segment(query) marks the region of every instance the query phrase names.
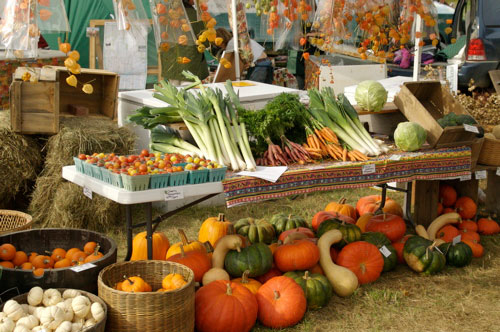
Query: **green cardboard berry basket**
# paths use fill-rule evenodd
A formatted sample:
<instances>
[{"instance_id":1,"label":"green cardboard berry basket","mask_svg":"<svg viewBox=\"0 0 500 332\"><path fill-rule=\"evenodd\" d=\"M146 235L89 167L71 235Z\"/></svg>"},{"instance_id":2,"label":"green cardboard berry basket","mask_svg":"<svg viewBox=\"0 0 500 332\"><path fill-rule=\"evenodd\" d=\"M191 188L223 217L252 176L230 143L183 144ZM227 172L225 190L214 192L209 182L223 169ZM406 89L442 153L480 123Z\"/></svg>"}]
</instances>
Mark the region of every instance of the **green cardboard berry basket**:
<instances>
[{"instance_id":1,"label":"green cardboard berry basket","mask_svg":"<svg viewBox=\"0 0 500 332\"><path fill-rule=\"evenodd\" d=\"M93 177L93 175L92 168L93 164L82 161L83 169L83 173L86 175Z\"/></svg>"},{"instance_id":2,"label":"green cardboard berry basket","mask_svg":"<svg viewBox=\"0 0 500 332\"><path fill-rule=\"evenodd\" d=\"M110 180L112 185L121 188L123 188L123 183L122 178L120 173L116 173L108 171L110 175Z\"/></svg>"},{"instance_id":3,"label":"green cardboard berry basket","mask_svg":"<svg viewBox=\"0 0 500 332\"><path fill-rule=\"evenodd\" d=\"M123 188L130 191L140 191L149 189L150 177L150 175L139 175L131 176L127 174L121 174L122 182L123 184Z\"/></svg>"},{"instance_id":4,"label":"green cardboard berry basket","mask_svg":"<svg viewBox=\"0 0 500 332\"><path fill-rule=\"evenodd\" d=\"M83 165L83 161L76 157L73 157L74 163L76 167L76 170L81 173L84 173Z\"/></svg>"},{"instance_id":5,"label":"green cardboard berry basket","mask_svg":"<svg viewBox=\"0 0 500 332\"><path fill-rule=\"evenodd\" d=\"M106 168L105 167L101 167L102 181L109 184L112 184L111 176L111 172Z\"/></svg>"},{"instance_id":6,"label":"green cardboard berry basket","mask_svg":"<svg viewBox=\"0 0 500 332\"><path fill-rule=\"evenodd\" d=\"M102 167L100 167L94 164L92 164L91 167L92 177L96 178L97 179L102 181L103 180L102 176L102 172L101 171Z\"/></svg>"},{"instance_id":7,"label":"green cardboard berry basket","mask_svg":"<svg viewBox=\"0 0 500 332\"><path fill-rule=\"evenodd\" d=\"M225 167L210 169L208 171L208 182L219 182L225 179L226 172L227 170L227 166L223 166Z\"/></svg>"},{"instance_id":8,"label":"green cardboard berry basket","mask_svg":"<svg viewBox=\"0 0 500 332\"><path fill-rule=\"evenodd\" d=\"M166 173L162 174L155 174L151 175L150 184L150 189L155 189L164 188L168 186L169 184L170 173Z\"/></svg>"},{"instance_id":9,"label":"green cardboard berry basket","mask_svg":"<svg viewBox=\"0 0 500 332\"><path fill-rule=\"evenodd\" d=\"M188 178L189 171L182 171L180 172L176 172L170 173L169 182L169 186L181 186L186 185Z\"/></svg>"},{"instance_id":10,"label":"green cardboard berry basket","mask_svg":"<svg viewBox=\"0 0 500 332\"><path fill-rule=\"evenodd\" d=\"M199 184L207 182L208 176L208 169L202 169L200 170L191 170L189 171L188 182L190 184Z\"/></svg>"}]
</instances>

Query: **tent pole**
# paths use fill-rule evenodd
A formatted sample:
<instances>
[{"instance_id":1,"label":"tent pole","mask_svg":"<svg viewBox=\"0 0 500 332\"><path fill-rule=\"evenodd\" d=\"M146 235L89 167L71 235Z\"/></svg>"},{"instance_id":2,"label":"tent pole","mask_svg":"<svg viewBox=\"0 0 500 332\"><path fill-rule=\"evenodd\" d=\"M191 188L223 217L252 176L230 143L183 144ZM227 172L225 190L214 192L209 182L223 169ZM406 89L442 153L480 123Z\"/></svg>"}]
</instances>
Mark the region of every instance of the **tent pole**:
<instances>
[{"instance_id":1,"label":"tent pole","mask_svg":"<svg viewBox=\"0 0 500 332\"><path fill-rule=\"evenodd\" d=\"M413 77L413 81L418 81L419 77L421 62L422 49L420 45L420 43L422 39L422 20L421 16L417 14L416 17L416 35L420 37L415 37L415 45L414 64Z\"/></svg>"},{"instance_id":2,"label":"tent pole","mask_svg":"<svg viewBox=\"0 0 500 332\"><path fill-rule=\"evenodd\" d=\"M232 23L232 28L234 47L235 70L235 72L236 81L240 81L240 74L239 53L239 43L238 36L237 19L236 0L231 0Z\"/></svg>"}]
</instances>

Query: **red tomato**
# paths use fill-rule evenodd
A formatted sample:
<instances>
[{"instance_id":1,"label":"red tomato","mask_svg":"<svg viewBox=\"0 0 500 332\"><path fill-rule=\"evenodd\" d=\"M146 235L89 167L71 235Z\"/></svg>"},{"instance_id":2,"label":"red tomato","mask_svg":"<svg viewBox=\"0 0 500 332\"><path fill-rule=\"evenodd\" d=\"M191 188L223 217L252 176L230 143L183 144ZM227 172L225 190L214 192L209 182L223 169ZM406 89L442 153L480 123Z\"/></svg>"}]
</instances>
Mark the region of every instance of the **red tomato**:
<instances>
[{"instance_id":1,"label":"red tomato","mask_svg":"<svg viewBox=\"0 0 500 332\"><path fill-rule=\"evenodd\" d=\"M149 155L149 151L146 149L144 149L142 150L140 155L143 156L148 156Z\"/></svg>"},{"instance_id":2,"label":"red tomato","mask_svg":"<svg viewBox=\"0 0 500 332\"><path fill-rule=\"evenodd\" d=\"M138 169L139 169L139 172L147 172L147 165L143 164L141 164Z\"/></svg>"},{"instance_id":3,"label":"red tomato","mask_svg":"<svg viewBox=\"0 0 500 332\"><path fill-rule=\"evenodd\" d=\"M86 160L87 158L88 157L84 154L79 154L78 158L81 160Z\"/></svg>"}]
</instances>

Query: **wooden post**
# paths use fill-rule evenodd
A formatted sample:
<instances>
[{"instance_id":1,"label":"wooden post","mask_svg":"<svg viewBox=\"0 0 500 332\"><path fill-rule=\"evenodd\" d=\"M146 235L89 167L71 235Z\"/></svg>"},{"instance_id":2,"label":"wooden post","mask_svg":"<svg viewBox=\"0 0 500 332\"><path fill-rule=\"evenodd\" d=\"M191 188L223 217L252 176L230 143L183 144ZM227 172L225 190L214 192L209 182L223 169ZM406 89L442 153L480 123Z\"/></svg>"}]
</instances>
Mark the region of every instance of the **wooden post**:
<instances>
[{"instance_id":1,"label":"wooden post","mask_svg":"<svg viewBox=\"0 0 500 332\"><path fill-rule=\"evenodd\" d=\"M486 196L486 210L498 214L500 213L500 176L496 176L496 170L488 170L487 179L487 187L485 192Z\"/></svg>"},{"instance_id":2,"label":"wooden post","mask_svg":"<svg viewBox=\"0 0 500 332\"><path fill-rule=\"evenodd\" d=\"M415 196L414 217L413 219L416 224L420 224L426 227L437 217L437 207L439 192L439 181L429 181L419 180L415 182Z\"/></svg>"}]
</instances>

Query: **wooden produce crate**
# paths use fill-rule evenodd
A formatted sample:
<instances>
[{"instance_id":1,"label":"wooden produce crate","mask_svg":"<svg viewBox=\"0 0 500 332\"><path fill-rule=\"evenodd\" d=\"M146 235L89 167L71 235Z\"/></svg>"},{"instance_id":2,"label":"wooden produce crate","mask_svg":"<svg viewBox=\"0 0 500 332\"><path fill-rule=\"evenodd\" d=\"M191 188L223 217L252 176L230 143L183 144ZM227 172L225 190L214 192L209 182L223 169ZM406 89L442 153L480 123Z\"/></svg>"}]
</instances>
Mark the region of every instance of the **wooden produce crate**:
<instances>
[{"instance_id":1,"label":"wooden produce crate","mask_svg":"<svg viewBox=\"0 0 500 332\"><path fill-rule=\"evenodd\" d=\"M13 131L25 134L56 134L59 130L59 122L61 117L68 117L83 116L107 118L115 120L117 113L117 103L119 76L115 73L103 70L83 69L81 74L76 75L79 83L76 88L68 85L65 80L70 74L65 67L46 67L37 70L39 77L39 83L24 82L20 79L26 68L19 68L14 75L14 80L10 88L10 100L11 126ZM81 88L83 84L89 82L93 87L93 94L85 94Z\"/></svg>"},{"instance_id":2,"label":"wooden produce crate","mask_svg":"<svg viewBox=\"0 0 500 332\"><path fill-rule=\"evenodd\" d=\"M422 82L405 82L400 91L395 97L394 102L396 105L409 121L419 123L427 132L427 142L434 148L461 146L470 146L477 143L477 134L465 130L464 126L457 126L442 128L436 120L451 112L470 115L454 98L445 87L443 87L439 81L426 81Z\"/></svg>"}]
</instances>

